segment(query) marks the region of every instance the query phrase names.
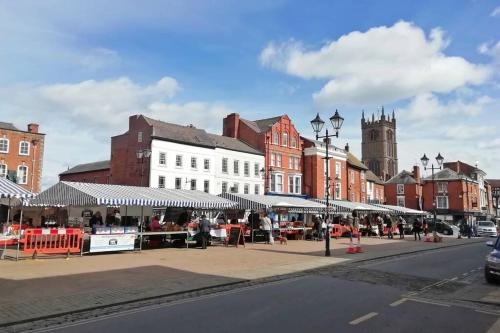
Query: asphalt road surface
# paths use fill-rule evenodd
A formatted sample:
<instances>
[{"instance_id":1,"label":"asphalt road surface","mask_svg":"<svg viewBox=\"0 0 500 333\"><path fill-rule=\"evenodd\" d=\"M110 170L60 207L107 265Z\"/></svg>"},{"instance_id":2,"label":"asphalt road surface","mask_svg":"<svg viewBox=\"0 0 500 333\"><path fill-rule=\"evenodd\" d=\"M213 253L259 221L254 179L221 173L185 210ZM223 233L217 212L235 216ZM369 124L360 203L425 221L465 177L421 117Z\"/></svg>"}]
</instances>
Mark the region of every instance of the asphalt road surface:
<instances>
[{"instance_id":1,"label":"asphalt road surface","mask_svg":"<svg viewBox=\"0 0 500 333\"><path fill-rule=\"evenodd\" d=\"M481 307L479 303L464 301L464 293L470 297L480 299L481 295L474 295L475 291L487 292L499 287L486 285L482 276L483 261L488 249L482 244L472 244L466 246L434 251L392 259L376 261L342 268L333 267L305 276L188 300L162 305L151 306L117 314L44 330L48 332L191 332L406 332L454 332L477 332L500 333L500 306Z\"/></svg>"}]
</instances>

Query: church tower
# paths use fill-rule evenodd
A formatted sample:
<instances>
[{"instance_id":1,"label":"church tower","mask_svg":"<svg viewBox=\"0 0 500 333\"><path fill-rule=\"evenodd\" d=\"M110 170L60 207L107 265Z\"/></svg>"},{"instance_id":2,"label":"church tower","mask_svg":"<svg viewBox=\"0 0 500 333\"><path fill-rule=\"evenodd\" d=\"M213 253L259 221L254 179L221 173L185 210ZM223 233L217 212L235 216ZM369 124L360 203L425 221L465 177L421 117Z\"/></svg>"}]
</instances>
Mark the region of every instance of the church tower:
<instances>
[{"instance_id":1,"label":"church tower","mask_svg":"<svg viewBox=\"0 0 500 333\"><path fill-rule=\"evenodd\" d=\"M372 172L383 180L386 181L398 174L397 144L396 139L396 120L393 110L392 117L390 115L386 116L383 106L379 117L372 114L371 119L365 119L365 115L363 110L361 122L362 134L362 161Z\"/></svg>"}]
</instances>

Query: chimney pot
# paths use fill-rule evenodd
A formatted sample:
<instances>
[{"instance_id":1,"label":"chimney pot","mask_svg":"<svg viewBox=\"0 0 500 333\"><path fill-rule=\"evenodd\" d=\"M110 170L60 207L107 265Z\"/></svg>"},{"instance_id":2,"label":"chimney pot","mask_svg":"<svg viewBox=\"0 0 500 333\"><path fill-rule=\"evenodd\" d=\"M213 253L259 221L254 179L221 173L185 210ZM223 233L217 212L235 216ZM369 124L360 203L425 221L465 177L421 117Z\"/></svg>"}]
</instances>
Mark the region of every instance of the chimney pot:
<instances>
[{"instance_id":1,"label":"chimney pot","mask_svg":"<svg viewBox=\"0 0 500 333\"><path fill-rule=\"evenodd\" d=\"M35 123L31 123L27 125L28 132L33 133L38 133L39 125Z\"/></svg>"}]
</instances>

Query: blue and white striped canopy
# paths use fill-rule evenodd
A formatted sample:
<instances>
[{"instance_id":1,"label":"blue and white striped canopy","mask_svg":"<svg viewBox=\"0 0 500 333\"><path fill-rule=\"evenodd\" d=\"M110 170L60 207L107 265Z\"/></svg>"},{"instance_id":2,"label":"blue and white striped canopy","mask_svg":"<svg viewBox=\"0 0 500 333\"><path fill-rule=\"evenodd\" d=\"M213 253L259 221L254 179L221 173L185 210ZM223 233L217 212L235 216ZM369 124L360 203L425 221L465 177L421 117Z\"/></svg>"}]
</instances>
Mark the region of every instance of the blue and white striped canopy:
<instances>
[{"instance_id":1,"label":"blue and white striped canopy","mask_svg":"<svg viewBox=\"0 0 500 333\"><path fill-rule=\"evenodd\" d=\"M345 212L354 212L352 211L367 212L389 213L393 211L386 208L381 207L369 204L348 201L338 200L329 200L329 206L335 210L333 211L338 213ZM326 205L326 200L322 199L310 199L314 201L322 203Z\"/></svg>"},{"instance_id":2,"label":"blue and white striped canopy","mask_svg":"<svg viewBox=\"0 0 500 333\"><path fill-rule=\"evenodd\" d=\"M387 209L396 214L401 215L425 215L430 214L427 212L408 208L400 206L388 205L374 204L375 206L380 207Z\"/></svg>"},{"instance_id":3,"label":"blue and white striped canopy","mask_svg":"<svg viewBox=\"0 0 500 333\"><path fill-rule=\"evenodd\" d=\"M255 210L255 211L268 209L272 208L277 209L285 209L292 213L321 213L325 211L326 206L320 203L298 197L290 196L257 195L247 194L224 193L219 195L220 197L225 198L238 203L237 208L242 209Z\"/></svg>"},{"instance_id":4,"label":"blue and white striped canopy","mask_svg":"<svg viewBox=\"0 0 500 333\"><path fill-rule=\"evenodd\" d=\"M25 189L21 186L3 177L0 177L0 198L11 198L24 199L33 197L34 194L29 191Z\"/></svg>"},{"instance_id":5,"label":"blue and white striped canopy","mask_svg":"<svg viewBox=\"0 0 500 333\"><path fill-rule=\"evenodd\" d=\"M113 206L139 206L162 207L197 208L201 209L225 209L234 207L236 203L222 198L199 191L183 190L177 190L143 187L89 183L69 182L62 181L49 188L30 200L29 204L33 206L98 206L102 205Z\"/></svg>"}]
</instances>

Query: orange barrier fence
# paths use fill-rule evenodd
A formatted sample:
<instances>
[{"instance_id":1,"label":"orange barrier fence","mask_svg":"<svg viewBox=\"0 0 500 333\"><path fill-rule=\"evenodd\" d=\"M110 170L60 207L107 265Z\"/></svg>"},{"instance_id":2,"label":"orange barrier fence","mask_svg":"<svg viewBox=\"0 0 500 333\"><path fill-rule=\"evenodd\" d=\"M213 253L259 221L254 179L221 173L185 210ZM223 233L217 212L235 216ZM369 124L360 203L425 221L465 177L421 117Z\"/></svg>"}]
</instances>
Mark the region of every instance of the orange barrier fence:
<instances>
[{"instance_id":1,"label":"orange barrier fence","mask_svg":"<svg viewBox=\"0 0 500 333\"><path fill-rule=\"evenodd\" d=\"M83 234L82 230L77 228L68 228L64 229L25 229L24 237L20 242L23 246L22 252L27 253L50 254L56 254L77 253L81 251L81 245Z\"/></svg>"},{"instance_id":2,"label":"orange barrier fence","mask_svg":"<svg viewBox=\"0 0 500 333\"><path fill-rule=\"evenodd\" d=\"M331 235L332 237L337 238L342 236L342 226L339 224L333 224L332 226Z\"/></svg>"}]
</instances>

